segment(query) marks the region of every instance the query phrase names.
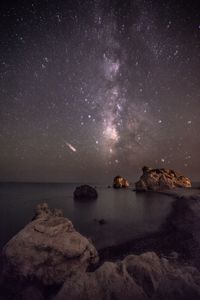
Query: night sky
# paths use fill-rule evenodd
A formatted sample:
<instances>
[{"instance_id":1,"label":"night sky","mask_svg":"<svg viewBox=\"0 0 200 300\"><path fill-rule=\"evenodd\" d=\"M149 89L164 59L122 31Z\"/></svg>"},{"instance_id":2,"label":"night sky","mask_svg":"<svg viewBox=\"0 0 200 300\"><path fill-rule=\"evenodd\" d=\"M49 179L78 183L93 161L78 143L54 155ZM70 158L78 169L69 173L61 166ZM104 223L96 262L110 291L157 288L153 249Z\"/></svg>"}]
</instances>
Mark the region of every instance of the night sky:
<instances>
[{"instance_id":1,"label":"night sky","mask_svg":"<svg viewBox=\"0 0 200 300\"><path fill-rule=\"evenodd\" d=\"M149 0L121 1L58 0L24 1L1 1L0 18L0 175L0 181L19 181L110 182L115 175L122 174L134 182L140 174L142 165L172 168L195 180L200 180L200 12L198 1L153 1Z\"/></svg>"}]
</instances>

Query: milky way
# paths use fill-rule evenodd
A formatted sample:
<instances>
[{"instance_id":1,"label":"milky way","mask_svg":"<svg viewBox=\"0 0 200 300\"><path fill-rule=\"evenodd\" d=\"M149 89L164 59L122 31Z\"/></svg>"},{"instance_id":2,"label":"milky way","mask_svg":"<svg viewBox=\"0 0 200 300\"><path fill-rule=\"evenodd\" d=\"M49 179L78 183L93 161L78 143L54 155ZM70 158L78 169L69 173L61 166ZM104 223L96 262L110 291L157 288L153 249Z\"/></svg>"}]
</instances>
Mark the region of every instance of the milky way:
<instances>
[{"instance_id":1,"label":"milky way","mask_svg":"<svg viewBox=\"0 0 200 300\"><path fill-rule=\"evenodd\" d=\"M132 181L136 180L143 165L158 167L174 168L196 180L200 178L199 170L200 158L199 152L200 146L200 11L195 1L190 4L186 1L147 1L143 0L129 1L50 1L19 1L13 5L1 4L1 20L2 36L1 40L0 91L0 162L0 180L43 181L85 181L108 182L117 174L125 175Z\"/></svg>"}]
</instances>

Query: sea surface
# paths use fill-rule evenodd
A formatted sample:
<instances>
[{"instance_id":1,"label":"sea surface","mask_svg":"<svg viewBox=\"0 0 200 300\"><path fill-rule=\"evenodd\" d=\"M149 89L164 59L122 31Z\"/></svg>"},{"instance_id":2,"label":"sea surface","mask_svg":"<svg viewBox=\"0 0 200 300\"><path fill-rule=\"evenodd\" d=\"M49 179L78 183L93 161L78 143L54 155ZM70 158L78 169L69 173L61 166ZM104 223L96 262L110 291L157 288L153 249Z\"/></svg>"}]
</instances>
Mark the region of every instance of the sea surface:
<instances>
[{"instance_id":1,"label":"sea surface","mask_svg":"<svg viewBox=\"0 0 200 300\"><path fill-rule=\"evenodd\" d=\"M79 184L41 183L0 183L0 248L32 219L36 205L44 201L48 203L50 207L62 209L65 217L69 218L73 223L75 228L82 234L90 238L98 249L118 244L133 239L138 238L157 231L171 211L171 205L174 200L172 197L150 193L136 193L130 189L117 190L103 186L96 186L99 195L97 200L82 202L74 201L73 196L73 192ZM100 226L98 220L104 219L107 223Z\"/></svg>"}]
</instances>

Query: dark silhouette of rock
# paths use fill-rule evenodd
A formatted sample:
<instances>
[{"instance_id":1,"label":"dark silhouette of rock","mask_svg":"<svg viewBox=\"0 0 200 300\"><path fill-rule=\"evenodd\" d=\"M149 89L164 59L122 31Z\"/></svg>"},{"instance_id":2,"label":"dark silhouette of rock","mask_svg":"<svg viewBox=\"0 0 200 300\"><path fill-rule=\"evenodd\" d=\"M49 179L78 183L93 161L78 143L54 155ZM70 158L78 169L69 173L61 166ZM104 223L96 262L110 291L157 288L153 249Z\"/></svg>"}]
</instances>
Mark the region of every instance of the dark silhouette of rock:
<instances>
[{"instance_id":1,"label":"dark silhouette of rock","mask_svg":"<svg viewBox=\"0 0 200 300\"><path fill-rule=\"evenodd\" d=\"M115 177L113 183L113 188L117 188L115 189L121 188L125 188L129 187L129 182L124 178L118 175L118 176Z\"/></svg>"},{"instance_id":2,"label":"dark silhouette of rock","mask_svg":"<svg viewBox=\"0 0 200 300\"><path fill-rule=\"evenodd\" d=\"M105 225L107 223L105 219L100 219L99 222L100 225Z\"/></svg>"},{"instance_id":3,"label":"dark silhouette of rock","mask_svg":"<svg viewBox=\"0 0 200 300\"><path fill-rule=\"evenodd\" d=\"M74 192L74 199L81 200L87 200L96 199L98 196L96 189L88 185L82 185L78 187L77 187Z\"/></svg>"},{"instance_id":4,"label":"dark silhouette of rock","mask_svg":"<svg viewBox=\"0 0 200 300\"><path fill-rule=\"evenodd\" d=\"M172 170L164 169L155 169L149 168L145 166L142 170L143 170L143 173L139 181L135 183L136 190L139 191L145 191L150 190L157 191L167 189L179 188L182 187L187 188L191 187L191 183L190 179Z\"/></svg>"},{"instance_id":5,"label":"dark silhouette of rock","mask_svg":"<svg viewBox=\"0 0 200 300\"><path fill-rule=\"evenodd\" d=\"M99 219L94 218L93 220L94 222L98 222L100 225L104 225L107 224L107 221L104 219L103 218L98 220Z\"/></svg>"},{"instance_id":6,"label":"dark silhouette of rock","mask_svg":"<svg viewBox=\"0 0 200 300\"><path fill-rule=\"evenodd\" d=\"M24 283L28 281L36 281L46 286L51 285L62 284L71 273L80 270L84 271L91 265L97 262L98 256L96 249L90 242L90 241L75 230L70 220L60 216L60 211L49 209L47 204L43 204L38 206L34 220L26 226L5 245L2 252L3 262L3 268L2 273L4 280L4 282L12 280Z\"/></svg>"}]
</instances>

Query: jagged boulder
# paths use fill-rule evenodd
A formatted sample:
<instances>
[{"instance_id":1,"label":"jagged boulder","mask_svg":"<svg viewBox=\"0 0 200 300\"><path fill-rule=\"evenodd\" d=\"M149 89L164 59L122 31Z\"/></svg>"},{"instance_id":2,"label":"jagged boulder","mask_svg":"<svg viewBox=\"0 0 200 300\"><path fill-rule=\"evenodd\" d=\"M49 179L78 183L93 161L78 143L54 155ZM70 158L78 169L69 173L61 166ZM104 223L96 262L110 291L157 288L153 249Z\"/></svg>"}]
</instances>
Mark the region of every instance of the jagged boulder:
<instances>
[{"instance_id":1,"label":"jagged boulder","mask_svg":"<svg viewBox=\"0 0 200 300\"><path fill-rule=\"evenodd\" d=\"M36 281L45 286L62 284L68 276L77 271L84 271L91 265L97 262L98 258L97 251L90 241L75 230L71 221L61 216L61 211L49 209L47 203L37 206L36 214L33 221L27 225L4 246L2 253L3 268L2 273L3 282L13 281L25 284Z\"/></svg>"},{"instance_id":2,"label":"jagged boulder","mask_svg":"<svg viewBox=\"0 0 200 300\"><path fill-rule=\"evenodd\" d=\"M188 299L193 300L200 299L200 274L197 268L174 265L164 258L160 258L153 252L148 252L141 255L129 255L122 261L116 263L110 262L106 262L94 272L88 273L77 273L68 280L66 280L63 286L55 298L55 300L62 300L69 299L73 300L78 299L96 300L111 299L119 300L124 299L130 300L134 299L141 300L153 299L178 300L184 300Z\"/></svg>"},{"instance_id":3,"label":"jagged boulder","mask_svg":"<svg viewBox=\"0 0 200 300\"><path fill-rule=\"evenodd\" d=\"M79 200L90 200L97 199L98 195L98 194L95 188L92 187L88 185L82 185L78 187L77 187L74 192L74 199Z\"/></svg>"},{"instance_id":4,"label":"jagged boulder","mask_svg":"<svg viewBox=\"0 0 200 300\"><path fill-rule=\"evenodd\" d=\"M115 189L121 188L125 188L129 187L129 183L126 179L121 176L119 176L119 175L115 177L113 181L113 188L117 188Z\"/></svg>"},{"instance_id":5,"label":"jagged boulder","mask_svg":"<svg viewBox=\"0 0 200 300\"><path fill-rule=\"evenodd\" d=\"M143 173L139 181L135 183L136 190L139 191L145 191L150 190L157 191L165 189L171 189L175 188L180 187L188 188L191 187L191 180L188 178L172 170L164 169L157 169L149 168L145 166L142 170L143 170Z\"/></svg>"}]
</instances>

